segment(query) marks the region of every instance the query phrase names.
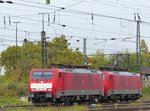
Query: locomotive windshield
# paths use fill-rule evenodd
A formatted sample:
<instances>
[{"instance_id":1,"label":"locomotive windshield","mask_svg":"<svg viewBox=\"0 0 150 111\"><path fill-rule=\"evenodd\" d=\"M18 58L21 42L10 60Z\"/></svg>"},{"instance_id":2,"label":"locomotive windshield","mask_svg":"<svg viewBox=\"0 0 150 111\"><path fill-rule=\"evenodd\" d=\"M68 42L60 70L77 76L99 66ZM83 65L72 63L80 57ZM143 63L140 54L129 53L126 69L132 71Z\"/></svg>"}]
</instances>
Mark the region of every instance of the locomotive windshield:
<instances>
[{"instance_id":1,"label":"locomotive windshield","mask_svg":"<svg viewBox=\"0 0 150 111\"><path fill-rule=\"evenodd\" d=\"M53 72L33 72L32 75L32 79L51 79L53 75Z\"/></svg>"}]
</instances>

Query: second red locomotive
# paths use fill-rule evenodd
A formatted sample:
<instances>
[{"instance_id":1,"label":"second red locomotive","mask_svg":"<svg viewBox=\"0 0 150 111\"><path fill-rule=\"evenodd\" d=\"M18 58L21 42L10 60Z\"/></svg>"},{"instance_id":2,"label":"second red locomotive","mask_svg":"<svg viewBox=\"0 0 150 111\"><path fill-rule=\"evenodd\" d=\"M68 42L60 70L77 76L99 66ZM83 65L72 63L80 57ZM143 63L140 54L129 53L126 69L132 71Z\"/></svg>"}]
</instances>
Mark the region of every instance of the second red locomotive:
<instances>
[{"instance_id":1,"label":"second red locomotive","mask_svg":"<svg viewBox=\"0 0 150 111\"><path fill-rule=\"evenodd\" d=\"M109 102L110 100L116 102L118 100L122 101L126 100L126 101L131 100L133 100L131 101L136 100L140 98L142 94L142 83L140 74L136 73L127 72L121 71L107 71L103 72L104 76L105 74L104 85L105 96Z\"/></svg>"}]
</instances>

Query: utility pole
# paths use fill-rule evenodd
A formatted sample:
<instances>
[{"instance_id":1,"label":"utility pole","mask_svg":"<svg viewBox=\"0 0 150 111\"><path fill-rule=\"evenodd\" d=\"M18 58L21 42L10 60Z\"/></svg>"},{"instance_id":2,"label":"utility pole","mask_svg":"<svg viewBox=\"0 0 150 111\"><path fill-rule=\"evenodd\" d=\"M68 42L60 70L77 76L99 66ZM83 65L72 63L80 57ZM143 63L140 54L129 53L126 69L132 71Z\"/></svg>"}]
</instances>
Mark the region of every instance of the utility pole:
<instances>
[{"instance_id":1,"label":"utility pole","mask_svg":"<svg viewBox=\"0 0 150 111\"><path fill-rule=\"evenodd\" d=\"M17 46L18 48L17 44L18 32L18 23L22 23L20 22L16 21L18 22L12 22L16 24L16 64L17 62L18 55Z\"/></svg>"},{"instance_id":2,"label":"utility pole","mask_svg":"<svg viewBox=\"0 0 150 111\"><path fill-rule=\"evenodd\" d=\"M42 16L42 26L41 39L41 47L42 45L41 53L42 59L41 60L42 64L42 68L47 68L47 51L46 44L47 46L46 39L46 32L44 30L44 15L48 13L40 13Z\"/></svg>"},{"instance_id":3,"label":"utility pole","mask_svg":"<svg viewBox=\"0 0 150 111\"><path fill-rule=\"evenodd\" d=\"M137 64L141 64L141 55L140 42L140 24L141 20L139 14L137 13L137 17L139 19L136 20L136 17L135 18L136 22L137 22L137 26L136 35L136 60ZM135 17L136 16L136 15L134 15Z\"/></svg>"}]
</instances>

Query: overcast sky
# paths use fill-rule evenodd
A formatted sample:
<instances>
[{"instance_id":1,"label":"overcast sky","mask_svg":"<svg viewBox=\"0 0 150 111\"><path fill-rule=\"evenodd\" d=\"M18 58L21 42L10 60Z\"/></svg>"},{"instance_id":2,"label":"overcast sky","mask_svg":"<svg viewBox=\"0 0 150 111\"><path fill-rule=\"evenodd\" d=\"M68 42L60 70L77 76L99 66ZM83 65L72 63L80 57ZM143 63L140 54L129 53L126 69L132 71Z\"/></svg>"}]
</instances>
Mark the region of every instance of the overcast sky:
<instances>
[{"instance_id":1,"label":"overcast sky","mask_svg":"<svg viewBox=\"0 0 150 111\"><path fill-rule=\"evenodd\" d=\"M74 49L78 48L83 52L83 38L87 38L87 54L91 54L96 52L96 50L101 50L106 53L116 53L125 51L134 52L136 51L136 23L134 20L134 13L138 13L142 21L141 26L141 39L144 39L149 47L150 48L150 0L51 0L51 5L46 5L45 2L47 0L12 0L13 4L3 3L0 4L0 51L5 50L8 46L17 44L15 42L16 35L15 34L15 24L12 22L20 22L18 25L18 44L22 45L24 38L26 38L30 41L40 41L41 37L40 33L42 29L42 16L38 13L48 13L44 15L45 21L45 29L47 37L50 37L49 41L55 37L64 34L71 44L70 47ZM112 38L116 38L116 40L111 40ZM125 39L129 37L131 39ZM79 42L76 41L79 40Z\"/></svg>"}]
</instances>

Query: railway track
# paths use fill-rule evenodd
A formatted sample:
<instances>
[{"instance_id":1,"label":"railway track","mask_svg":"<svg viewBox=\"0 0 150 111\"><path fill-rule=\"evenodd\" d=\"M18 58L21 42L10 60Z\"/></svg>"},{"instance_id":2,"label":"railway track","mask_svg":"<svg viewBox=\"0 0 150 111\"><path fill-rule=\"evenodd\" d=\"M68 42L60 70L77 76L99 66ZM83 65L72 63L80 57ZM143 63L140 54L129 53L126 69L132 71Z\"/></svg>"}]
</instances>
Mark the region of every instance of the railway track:
<instances>
[{"instance_id":1,"label":"railway track","mask_svg":"<svg viewBox=\"0 0 150 111\"><path fill-rule=\"evenodd\" d=\"M0 111L3 111L12 109L16 110L14 109L32 109L36 106L32 105L17 105L13 106L0 106Z\"/></svg>"},{"instance_id":2,"label":"railway track","mask_svg":"<svg viewBox=\"0 0 150 111\"><path fill-rule=\"evenodd\" d=\"M86 111L150 111L150 106L141 106L139 107L126 107L122 108L124 107L120 108L111 108L97 109L91 109Z\"/></svg>"},{"instance_id":3,"label":"railway track","mask_svg":"<svg viewBox=\"0 0 150 111\"><path fill-rule=\"evenodd\" d=\"M133 103L111 103L97 104L99 105L94 104L90 105L88 110L85 111L150 111L150 100L140 100L142 101L138 101ZM28 110L40 107L48 107L53 105L49 104L37 104L35 105L24 105L8 106L0 106L0 111L4 111L12 109L16 110L17 109L28 109ZM56 107L58 106L53 106Z\"/></svg>"},{"instance_id":4,"label":"railway track","mask_svg":"<svg viewBox=\"0 0 150 111\"><path fill-rule=\"evenodd\" d=\"M35 105L20 105L6 106L0 106L0 111L6 110L5 111L7 110L14 109L32 109L42 107L48 107L52 105L48 104L37 104Z\"/></svg>"},{"instance_id":5,"label":"railway track","mask_svg":"<svg viewBox=\"0 0 150 111\"><path fill-rule=\"evenodd\" d=\"M99 106L94 106L94 105L89 107L89 110L87 111L150 111L150 100L140 100L142 101L138 101L129 103L106 103L102 104Z\"/></svg>"}]
</instances>

